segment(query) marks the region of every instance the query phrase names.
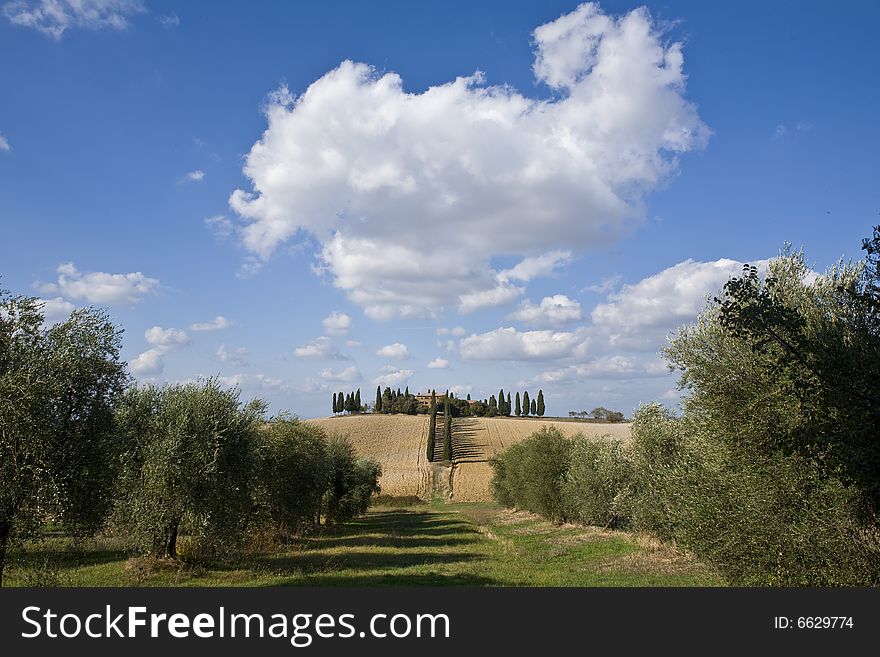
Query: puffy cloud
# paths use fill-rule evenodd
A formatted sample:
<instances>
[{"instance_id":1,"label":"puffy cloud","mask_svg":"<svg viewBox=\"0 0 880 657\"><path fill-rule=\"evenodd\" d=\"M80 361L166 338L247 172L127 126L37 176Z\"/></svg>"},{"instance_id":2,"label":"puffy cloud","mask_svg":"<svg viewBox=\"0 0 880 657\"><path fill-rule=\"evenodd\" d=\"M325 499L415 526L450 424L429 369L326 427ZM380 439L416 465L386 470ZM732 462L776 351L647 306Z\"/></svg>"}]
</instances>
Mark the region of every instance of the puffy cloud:
<instances>
[{"instance_id":1,"label":"puffy cloud","mask_svg":"<svg viewBox=\"0 0 880 657\"><path fill-rule=\"evenodd\" d=\"M165 328L154 326L145 331L145 339L151 345L150 349L140 354L129 363L129 367L136 375L145 376L160 374L164 368L164 356L177 351L186 346L190 343L190 339L183 330L172 328Z\"/></svg>"},{"instance_id":2,"label":"puffy cloud","mask_svg":"<svg viewBox=\"0 0 880 657\"><path fill-rule=\"evenodd\" d=\"M232 322L220 314L210 321L199 323L194 323L190 325L190 330L198 332L211 332L225 329L233 326L233 322Z\"/></svg>"},{"instance_id":3,"label":"puffy cloud","mask_svg":"<svg viewBox=\"0 0 880 657\"><path fill-rule=\"evenodd\" d=\"M669 370L665 363L654 355L648 358L631 355L618 355L600 357L584 363L542 372L533 379L533 383L552 384L557 384L581 382L592 379L599 379L640 378L664 376L669 375Z\"/></svg>"},{"instance_id":4,"label":"puffy cloud","mask_svg":"<svg viewBox=\"0 0 880 657\"><path fill-rule=\"evenodd\" d=\"M553 251L538 256L525 258L513 268L499 272L497 277L500 281L505 282L512 280L527 282L537 277L549 275L556 269L568 263L571 259L571 251Z\"/></svg>"},{"instance_id":5,"label":"puffy cloud","mask_svg":"<svg viewBox=\"0 0 880 657\"><path fill-rule=\"evenodd\" d=\"M11 146L6 137L0 132L0 151L7 151L5 152L11 151Z\"/></svg>"},{"instance_id":6,"label":"puffy cloud","mask_svg":"<svg viewBox=\"0 0 880 657\"><path fill-rule=\"evenodd\" d=\"M337 371L335 371L330 368L326 368L321 372L320 376L324 381L333 382L346 382L348 383L357 381L361 379L361 374L355 366L351 366Z\"/></svg>"},{"instance_id":7,"label":"puffy cloud","mask_svg":"<svg viewBox=\"0 0 880 657\"><path fill-rule=\"evenodd\" d=\"M500 283L494 287L465 294L459 296L458 311L464 314L469 313L483 308L495 307L512 303L523 292L523 288L505 283Z\"/></svg>"},{"instance_id":8,"label":"puffy cloud","mask_svg":"<svg viewBox=\"0 0 880 657\"><path fill-rule=\"evenodd\" d=\"M300 346L294 350L294 355L301 358L312 358L342 360L346 360L348 358L340 353L329 337L321 336L310 343Z\"/></svg>"},{"instance_id":9,"label":"puffy cloud","mask_svg":"<svg viewBox=\"0 0 880 657\"><path fill-rule=\"evenodd\" d=\"M143 296L157 292L160 286L159 280L144 276L141 272L122 274L113 274L101 272L79 272L72 262L63 263L57 268L58 278L56 283L38 284L37 289L46 294L58 294L71 299L82 299L93 304L118 304L139 302Z\"/></svg>"},{"instance_id":10,"label":"puffy cloud","mask_svg":"<svg viewBox=\"0 0 880 657\"><path fill-rule=\"evenodd\" d=\"M343 313L333 312L321 322L326 332L331 335L345 335L352 326L352 321L351 317Z\"/></svg>"},{"instance_id":11,"label":"puffy cloud","mask_svg":"<svg viewBox=\"0 0 880 657\"><path fill-rule=\"evenodd\" d=\"M226 349L225 344L221 344L215 353L215 357L218 361L229 364L242 367L250 365L249 358L250 354L250 350L245 347L234 348L230 350Z\"/></svg>"},{"instance_id":12,"label":"puffy cloud","mask_svg":"<svg viewBox=\"0 0 880 657\"><path fill-rule=\"evenodd\" d=\"M406 345L402 343L394 343L382 347L376 351L376 354L383 357L397 359L405 359L410 357L410 354Z\"/></svg>"},{"instance_id":13,"label":"puffy cloud","mask_svg":"<svg viewBox=\"0 0 880 657\"><path fill-rule=\"evenodd\" d=\"M205 177L204 171L200 170L195 170L187 173L181 180L181 182L201 182Z\"/></svg>"},{"instance_id":14,"label":"puffy cloud","mask_svg":"<svg viewBox=\"0 0 880 657\"><path fill-rule=\"evenodd\" d=\"M594 329L607 335L610 346L631 349L658 350L666 334L683 324L693 321L705 303L706 297L719 291L731 276L741 275L744 263L726 258L710 262L700 262L689 259L641 280L635 284L624 285L619 292L609 295L607 303L598 304L591 314ZM750 262L761 270L766 270L768 259Z\"/></svg>"},{"instance_id":15,"label":"puffy cloud","mask_svg":"<svg viewBox=\"0 0 880 657\"><path fill-rule=\"evenodd\" d=\"M579 332L557 332L546 330L521 332L511 327L506 327L480 334L475 334L462 339L459 345L461 357L467 360L533 360L538 361L559 359L569 357L575 354L579 345L583 344L584 338Z\"/></svg>"},{"instance_id":16,"label":"puffy cloud","mask_svg":"<svg viewBox=\"0 0 880 657\"><path fill-rule=\"evenodd\" d=\"M373 319L432 316L445 307L457 306L463 311L514 301L518 288L509 282L548 273L567 259L567 251L606 245L643 220L643 197L676 171L677 155L703 146L709 132L685 97L681 46L668 43L645 9L618 17L606 16L596 5L586 5L534 31L536 77L560 91L551 99L530 98L507 86L487 86L480 72L410 94L397 73L381 73L369 65L345 61L295 97L285 87L270 96L266 111L268 128L251 149L243 166L252 188L233 191L229 202L244 224L241 233L246 248L257 257L267 259L278 246L304 230L320 240L319 258L323 272ZM491 267L493 257L523 256L522 264L500 272ZM444 226L443 239L424 239L436 226Z\"/></svg>"},{"instance_id":17,"label":"puffy cloud","mask_svg":"<svg viewBox=\"0 0 880 657\"><path fill-rule=\"evenodd\" d=\"M66 320L71 313L75 310L75 305L67 301L60 297L56 297L52 299L41 299L43 304L42 309L45 323L50 324Z\"/></svg>"},{"instance_id":18,"label":"puffy cloud","mask_svg":"<svg viewBox=\"0 0 880 657\"><path fill-rule=\"evenodd\" d=\"M595 284L585 287L583 291L589 291L601 294L607 294L613 291L619 284L622 278L618 273L616 275L608 277L603 277L598 284Z\"/></svg>"},{"instance_id":19,"label":"puffy cloud","mask_svg":"<svg viewBox=\"0 0 880 657\"><path fill-rule=\"evenodd\" d=\"M580 303L563 295L555 295L551 297L544 297L537 306L528 300L524 301L515 312L506 317L509 319L535 325L552 326L559 326L582 319Z\"/></svg>"},{"instance_id":20,"label":"puffy cloud","mask_svg":"<svg viewBox=\"0 0 880 657\"><path fill-rule=\"evenodd\" d=\"M449 360L438 357L428 363L427 368L430 369L445 369L449 367Z\"/></svg>"},{"instance_id":21,"label":"puffy cloud","mask_svg":"<svg viewBox=\"0 0 880 657\"><path fill-rule=\"evenodd\" d=\"M60 39L66 29L81 28L96 30L106 28L124 31L128 26L128 17L146 11L142 0L14 0L3 5L3 13L13 25L33 28L55 39Z\"/></svg>"},{"instance_id":22,"label":"puffy cloud","mask_svg":"<svg viewBox=\"0 0 880 657\"><path fill-rule=\"evenodd\" d=\"M414 375L414 371L407 369L392 369L384 368L384 372L372 380L375 385L393 387L399 386L408 381Z\"/></svg>"}]
</instances>

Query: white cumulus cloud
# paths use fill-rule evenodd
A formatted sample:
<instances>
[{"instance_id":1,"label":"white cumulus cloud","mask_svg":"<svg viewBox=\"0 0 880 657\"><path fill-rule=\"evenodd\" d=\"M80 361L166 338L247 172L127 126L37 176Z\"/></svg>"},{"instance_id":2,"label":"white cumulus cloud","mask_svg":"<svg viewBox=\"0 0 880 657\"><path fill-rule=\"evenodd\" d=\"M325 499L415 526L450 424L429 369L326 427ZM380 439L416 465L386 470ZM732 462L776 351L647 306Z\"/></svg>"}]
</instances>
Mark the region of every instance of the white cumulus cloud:
<instances>
[{"instance_id":1,"label":"white cumulus cloud","mask_svg":"<svg viewBox=\"0 0 880 657\"><path fill-rule=\"evenodd\" d=\"M60 297L56 297L51 299L41 299L42 303L42 309L45 323L50 324L66 320L75 309L75 305L67 301Z\"/></svg>"},{"instance_id":2,"label":"white cumulus cloud","mask_svg":"<svg viewBox=\"0 0 880 657\"><path fill-rule=\"evenodd\" d=\"M0 150L8 152L11 151L11 146L7 138L0 132Z\"/></svg>"},{"instance_id":3,"label":"white cumulus cloud","mask_svg":"<svg viewBox=\"0 0 880 657\"><path fill-rule=\"evenodd\" d=\"M731 277L741 275L744 263L736 260L724 259L708 262L700 262L689 259L643 279L637 283L623 285L619 292L609 295L607 302L597 305L591 314L594 329L606 335L611 346L632 349L658 350L663 344L665 336L679 326L693 321L704 306L707 296L717 293ZM762 271L766 270L768 259L750 262Z\"/></svg>"},{"instance_id":4,"label":"white cumulus cloud","mask_svg":"<svg viewBox=\"0 0 880 657\"><path fill-rule=\"evenodd\" d=\"M401 385L408 381L414 374L414 370L404 369L386 369L380 375L373 379L373 384L381 386L396 387Z\"/></svg>"},{"instance_id":5,"label":"white cumulus cloud","mask_svg":"<svg viewBox=\"0 0 880 657\"><path fill-rule=\"evenodd\" d=\"M335 360L345 360L348 358L340 353L328 336L321 336L311 342L296 348L294 351L294 355L300 358L332 359Z\"/></svg>"},{"instance_id":6,"label":"white cumulus cloud","mask_svg":"<svg viewBox=\"0 0 880 657\"><path fill-rule=\"evenodd\" d=\"M330 335L346 335L352 325L352 318L346 314L337 312L333 312L321 322L325 330Z\"/></svg>"},{"instance_id":7,"label":"white cumulus cloud","mask_svg":"<svg viewBox=\"0 0 880 657\"><path fill-rule=\"evenodd\" d=\"M471 335L461 340L459 346L461 357L467 360L513 360L534 361L552 360L569 357L575 354L578 346L583 344L584 338L579 332L556 332L548 330L527 331L523 332L511 327L503 327L485 333Z\"/></svg>"},{"instance_id":8,"label":"white cumulus cloud","mask_svg":"<svg viewBox=\"0 0 880 657\"><path fill-rule=\"evenodd\" d=\"M160 282L156 279L147 277L140 272L121 274L114 274L102 272L79 272L71 261L57 266L58 279L56 283L38 284L36 288L45 294L57 294L70 299L81 299L93 304L129 304L138 302L146 295L155 293L159 290Z\"/></svg>"},{"instance_id":9,"label":"white cumulus cloud","mask_svg":"<svg viewBox=\"0 0 880 657\"><path fill-rule=\"evenodd\" d=\"M220 362L242 367L250 365L249 359L250 355L250 350L245 347L232 348L227 351L225 344L221 344L215 352L215 358Z\"/></svg>"},{"instance_id":10,"label":"white cumulus cloud","mask_svg":"<svg viewBox=\"0 0 880 657\"><path fill-rule=\"evenodd\" d=\"M60 39L65 31L72 28L82 28L94 30L105 29L125 30L129 25L128 18L146 10L141 0L14 0L3 5L3 13L13 25L35 29L55 39Z\"/></svg>"},{"instance_id":11,"label":"white cumulus cloud","mask_svg":"<svg viewBox=\"0 0 880 657\"><path fill-rule=\"evenodd\" d=\"M232 322L220 314L213 319L206 322L196 323L190 324L190 330L198 332L211 332L225 329L233 326L233 322Z\"/></svg>"},{"instance_id":12,"label":"white cumulus cloud","mask_svg":"<svg viewBox=\"0 0 880 657\"><path fill-rule=\"evenodd\" d=\"M201 182L205 177L205 172L201 170L196 170L189 172L182 178L182 182Z\"/></svg>"},{"instance_id":13,"label":"white cumulus cloud","mask_svg":"<svg viewBox=\"0 0 880 657\"><path fill-rule=\"evenodd\" d=\"M376 351L376 354L383 357L395 359L405 359L410 357L409 351L406 345L402 343L393 343L382 347Z\"/></svg>"},{"instance_id":14,"label":"white cumulus cloud","mask_svg":"<svg viewBox=\"0 0 880 657\"><path fill-rule=\"evenodd\" d=\"M350 366L335 372L330 368L323 369L320 376L324 381L333 382L344 382L348 383L357 381L361 379L361 374L355 366Z\"/></svg>"},{"instance_id":15,"label":"white cumulus cloud","mask_svg":"<svg viewBox=\"0 0 880 657\"><path fill-rule=\"evenodd\" d=\"M191 341L184 330L173 328L165 328L158 326L153 326L145 331L145 339L152 347L139 355L129 363L129 367L137 376L159 375L164 369L164 356L177 351L188 345Z\"/></svg>"},{"instance_id":16,"label":"white cumulus cloud","mask_svg":"<svg viewBox=\"0 0 880 657\"><path fill-rule=\"evenodd\" d=\"M257 258L267 259L278 246L305 230L320 241L319 259L323 272L373 319L435 316L442 308L457 306L463 311L512 302L520 292L511 282L549 273L568 258L568 253L609 243L629 231L643 219L643 198L677 171L677 155L703 146L710 133L686 98L681 46L669 42L645 9L618 16L608 16L590 3L534 31L536 78L559 91L551 100L526 96L508 86L488 86L480 72L414 93L406 90L400 75L346 60L295 96L285 87L272 94L266 108L268 127L248 153L243 170L252 185L232 192L229 204L241 219L244 245ZM522 257L522 264L501 272L492 268L493 257ZM443 239L425 239L441 225Z\"/></svg>"},{"instance_id":17,"label":"white cumulus cloud","mask_svg":"<svg viewBox=\"0 0 880 657\"><path fill-rule=\"evenodd\" d=\"M428 369L445 369L449 367L449 360L438 357L428 363L427 366Z\"/></svg>"},{"instance_id":18,"label":"white cumulus cloud","mask_svg":"<svg viewBox=\"0 0 880 657\"><path fill-rule=\"evenodd\" d=\"M545 326L560 326L568 323L580 321L582 317L580 303L563 295L556 295L549 297L545 297L537 305L528 300L524 301L516 311L507 316L508 319L534 325Z\"/></svg>"}]
</instances>

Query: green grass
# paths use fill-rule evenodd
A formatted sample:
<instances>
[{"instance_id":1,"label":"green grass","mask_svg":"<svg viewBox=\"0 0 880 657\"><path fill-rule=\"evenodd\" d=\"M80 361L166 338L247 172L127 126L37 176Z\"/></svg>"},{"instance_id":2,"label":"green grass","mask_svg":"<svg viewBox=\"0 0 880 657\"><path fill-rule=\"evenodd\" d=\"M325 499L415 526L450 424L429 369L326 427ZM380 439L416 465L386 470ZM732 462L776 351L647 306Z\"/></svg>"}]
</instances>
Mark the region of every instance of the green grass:
<instances>
[{"instance_id":1,"label":"green grass","mask_svg":"<svg viewBox=\"0 0 880 657\"><path fill-rule=\"evenodd\" d=\"M76 545L66 538L54 536L33 545L17 557L8 572L9 585L140 586L264 586L285 585L326 586L471 585L484 586L686 586L719 585L721 581L698 563L665 547L619 532L606 532L592 528L553 525L531 514L506 510L490 504L435 504L375 507L361 519L269 551L252 553L230 561L204 561L164 562L145 559L130 559L118 541L106 537Z\"/></svg>"}]
</instances>

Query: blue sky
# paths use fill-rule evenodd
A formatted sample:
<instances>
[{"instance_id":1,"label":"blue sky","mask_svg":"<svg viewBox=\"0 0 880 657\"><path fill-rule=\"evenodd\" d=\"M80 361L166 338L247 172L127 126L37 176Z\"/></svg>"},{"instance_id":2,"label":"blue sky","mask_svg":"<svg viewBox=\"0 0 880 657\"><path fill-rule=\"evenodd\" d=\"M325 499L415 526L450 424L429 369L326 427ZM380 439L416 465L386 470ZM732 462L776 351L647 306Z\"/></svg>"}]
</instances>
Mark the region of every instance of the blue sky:
<instances>
[{"instance_id":1,"label":"blue sky","mask_svg":"<svg viewBox=\"0 0 880 657\"><path fill-rule=\"evenodd\" d=\"M873 32L880 15L877 3L691 2L577 4L573 2L467 3L261 3L94 0L89 3L0 0L0 274L4 288L45 298L51 319L81 305L102 305L125 330L123 355L140 381L179 381L210 374L305 417L327 414L331 391L359 388L371 400L376 386L452 389L481 398L504 390L544 390L550 415L602 405L630 413L638 403L658 399L675 404L675 381L656 354L670 331L694 318L704 299L747 262L772 258L786 240L803 249L817 271L841 257L860 257L860 241L880 219L880 84L880 55Z\"/></svg>"}]
</instances>

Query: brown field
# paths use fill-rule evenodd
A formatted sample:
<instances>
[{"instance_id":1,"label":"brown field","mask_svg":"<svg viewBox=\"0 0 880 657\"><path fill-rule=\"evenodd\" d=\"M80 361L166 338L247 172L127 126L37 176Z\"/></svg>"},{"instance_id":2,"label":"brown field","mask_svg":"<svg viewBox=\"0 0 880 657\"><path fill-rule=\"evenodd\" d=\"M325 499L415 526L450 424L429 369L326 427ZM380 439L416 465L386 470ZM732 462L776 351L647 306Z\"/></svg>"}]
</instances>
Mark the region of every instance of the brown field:
<instances>
[{"instance_id":1,"label":"brown field","mask_svg":"<svg viewBox=\"0 0 880 657\"><path fill-rule=\"evenodd\" d=\"M383 474L380 483L383 495L399 496L416 495L427 500L439 494L455 502L491 501L489 484L492 473L488 460L511 445L524 439L544 426L554 426L570 437L579 433L588 436L608 435L625 440L630 438L630 424L563 421L509 418L460 418L453 422L456 455L452 467L429 463L425 457L428 422L428 416L384 415L364 415L321 418L307 421L322 427L329 433L347 435L360 456L374 458L382 464Z\"/></svg>"}]
</instances>

